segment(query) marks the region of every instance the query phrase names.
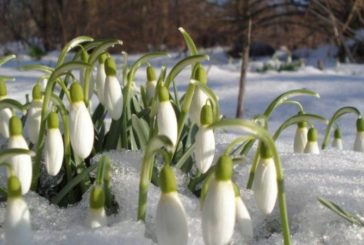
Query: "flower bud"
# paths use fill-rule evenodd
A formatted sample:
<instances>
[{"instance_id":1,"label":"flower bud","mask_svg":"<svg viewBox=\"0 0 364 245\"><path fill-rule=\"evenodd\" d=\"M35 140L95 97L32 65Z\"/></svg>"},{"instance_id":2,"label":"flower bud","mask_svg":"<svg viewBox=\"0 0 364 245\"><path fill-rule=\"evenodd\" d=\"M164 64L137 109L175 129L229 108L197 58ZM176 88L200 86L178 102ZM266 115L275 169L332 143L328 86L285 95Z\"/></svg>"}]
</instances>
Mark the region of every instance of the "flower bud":
<instances>
[{"instance_id":1,"label":"flower bud","mask_svg":"<svg viewBox=\"0 0 364 245\"><path fill-rule=\"evenodd\" d=\"M317 130L315 128L311 128L308 130L307 139L308 139L307 143L305 147L304 153L306 153L319 154L320 152L317 140Z\"/></svg>"}]
</instances>

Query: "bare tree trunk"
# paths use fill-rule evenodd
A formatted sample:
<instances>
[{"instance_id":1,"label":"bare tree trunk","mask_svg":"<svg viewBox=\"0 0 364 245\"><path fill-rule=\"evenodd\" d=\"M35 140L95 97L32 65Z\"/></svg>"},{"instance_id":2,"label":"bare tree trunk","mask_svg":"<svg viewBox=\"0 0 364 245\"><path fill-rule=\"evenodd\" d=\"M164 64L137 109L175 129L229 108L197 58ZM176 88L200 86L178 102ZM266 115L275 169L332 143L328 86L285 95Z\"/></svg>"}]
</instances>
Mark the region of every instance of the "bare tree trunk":
<instances>
[{"instance_id":1,"label":"bare tree trunk","mask_svg":"<svg viewBox=\"0 0 364 245\"><path fill-rule=\"evenodd\" d=\"M249 55L251 39L251 34L252 22L250 18L248 21L248 29L245 31L243 39L242 60L240 75L239 85L239 89L237 103L236 117L238 118L243 116L244 108L243 106L244 102L244 98L246 79L246 75L249 63Z\"/></svg>"}]
</instances>

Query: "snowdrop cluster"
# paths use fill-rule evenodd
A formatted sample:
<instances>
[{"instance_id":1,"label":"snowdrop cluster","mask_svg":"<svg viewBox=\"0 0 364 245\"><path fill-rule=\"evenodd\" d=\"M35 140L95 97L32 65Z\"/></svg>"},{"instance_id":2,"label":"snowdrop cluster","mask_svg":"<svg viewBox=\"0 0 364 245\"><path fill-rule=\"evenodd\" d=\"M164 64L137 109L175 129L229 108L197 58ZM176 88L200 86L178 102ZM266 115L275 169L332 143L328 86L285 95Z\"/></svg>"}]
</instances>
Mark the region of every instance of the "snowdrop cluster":
<instances>
[{"instance_id":1,"label":"snowdrop cluster","mask_svg":"<svg viewBox=\"0 0 364 245\"><path fill-rule=\"evenodd\" d=\"M364 152L364 119L362 118L358 118L356 122L356 132L357 130L356 137L354 143L353 150L359 152Z\"/></svg>"}]
</instances>

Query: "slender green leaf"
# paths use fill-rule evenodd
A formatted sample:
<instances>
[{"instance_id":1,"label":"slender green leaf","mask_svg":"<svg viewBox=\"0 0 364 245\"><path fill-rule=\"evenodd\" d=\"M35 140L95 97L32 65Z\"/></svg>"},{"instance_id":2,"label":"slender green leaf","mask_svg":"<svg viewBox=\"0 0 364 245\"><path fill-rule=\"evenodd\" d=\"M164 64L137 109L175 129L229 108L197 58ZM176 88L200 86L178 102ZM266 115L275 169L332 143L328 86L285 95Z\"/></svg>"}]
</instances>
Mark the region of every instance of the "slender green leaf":
<instances>
[{"instance_id":1,"label":"slender green leaf","mask_svg":"<svg viewBox=\"0 0 364 245\"><path fill-rule=\"evenodd\" d=\"M98 46L97 46L91 54L88 61L89 63L89 64L93 65L97 60L100 55L105 52L108 48L113 47L116 45L121 45L124 43L120 40L116 39L111 39L113 40L107 40L103 42Z\"/></svg>"},{"instance_id":2,"label":"slender green leaf","mask_svg":"<svg viewBox=\"0 0 364 245\"><path fill-rule=\"evenodd\" d=\"M195 147L195 143L193 143L193 144L189 146L189 147L184 153L178 160L175 166L177 167L175 168L181 169L184 165L187 160L191 157L194 151Z\"/></svg>"},{"instance_id":3,"label":"slender green leaf","mask_svg":"<svg viewBox=\"0 0 364 245\"><path fill-rule=\"evenodd\" d=\"M26 65L19 67L19 70L26 71L30 71L34 70L35 71L39 71L49 75L50 74L54 71L54 69L48 66L37 64L29 64L31 65Z\"/></svg>"},{"instance_id":4,"label":"slender green leaf","mask_svg":"<svg viewBox=\"0 0 364 245\"><path fill-rule=\"evenodd\" d=\"M184 28L180 27L178 29L181 33L183 35L184 39L189 51L190 51L191 55L197 55L198 53L196 46L193 40L190 35L186 32Z\"/></svg>"},{"instance_id":5,"label":"slender green leaf","mask_svg":"<svg viewBox=\"0 0 364 245\"><path fill-rule=\"evenodd\" d=\"M16 58L16 55L12 54L11 55L7 55L7 56L0 57L0 66L1 66L6 63L10 61L11 60Z\"/></svg>"},{"instance_id":6,"label":"slender green leaf","mask_svg":"<svg viewBox=\"0 0 364 245\"><path fill-rule=\"evenodd\" d=\"M52 72L51 77L49 80L52 80L73 70L78 69L83 69L91 66L89 64L82 62L77 61L73 61L61 65L55 70Z\"/></svg>"},{"instance_id":7,"label":"slender green leaf","mask_svg":"<svg viewBox=\"0 0 364 245\"><path fill-rule=\"evenodd\" d=\"M130 69L129 82L134 81L135 76L136 72L140 66L141 67L144 63L145 64L150 61L149 60L160 57L166 56L169 54L166 52L154 52L145 55L141 57L136 61L133 63Z\"/></svg>"},{"instance_id":8,"label":"slender green leaf","mask_svg":"<svg viewBox=\"0 0 364 245\"><path fill-rule=\"evenodd\" d=\"M64 62L65 56L66 58L67 53L75 47L82 43L87 42L92 42L94 39L90 37L86 36L80 36L73 39L65 45L65 46L62 50L58 58L57 64L56 67L57 67L61 66Z\"/></svg>"},{"instance_id":9,"label":"slender green leaf","mask_svg":"<svg viewBox=\"0 0 364 245\"><path fill-rule=\"evenodd\" d=\"M11 157L18 155L27 155L34 156L35 154L34 152L29 150L19 148L14 148L10 149L5 149L0 151L0 163L2 163L6 161Z\"/></svg>"},{"instance_id":10,"label":"slender green leaf","mask_svg":"<svg viewBox=\"0 0 364 245\"><path fill-rule=\"evenodd\" d=\"M144 119L140 118L138 118L134 113L132 116L132 124L135 131L137 135L140 145L141 149L144 150L149 139L150 134L149 133L150 130L148 124Z\"/></svg>"}]
</instances>

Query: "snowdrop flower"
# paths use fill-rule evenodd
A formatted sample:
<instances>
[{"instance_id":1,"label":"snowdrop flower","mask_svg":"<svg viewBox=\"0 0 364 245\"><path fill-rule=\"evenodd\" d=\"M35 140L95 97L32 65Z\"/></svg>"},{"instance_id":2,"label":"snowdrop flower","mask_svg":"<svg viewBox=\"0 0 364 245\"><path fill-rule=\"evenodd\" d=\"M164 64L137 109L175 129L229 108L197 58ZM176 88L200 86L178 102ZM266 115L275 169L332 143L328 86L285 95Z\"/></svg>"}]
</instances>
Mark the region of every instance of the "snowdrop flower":
<instances>
[{"instance_id":1,"label":"snowdrop flower","mask_svg":"<svg viewBox=\"0 0 364 245\"><path fill-rule=\"evenodd\" d=\"M233 184L231 180L232 172L232 161L230 157L226 155L222 155L216 164L215 173L208 187L207 194L202 207L202 226L203 238L206 245L222 245L229 244L233 234L236 217L235 196Z\"/></svg>"},{"instance_id":2,"label":"snowdrop flower","mask_svg":"<svg viewBox=\"0 0 364 245\"><path fill-rule=\"evenodd\" d=\"M260 210L266 215L271 213L275 205L277 197L278 191L277 184L276 179L277 181L277 176L276 172L275 165L270 149L262 142L260 149L261 150L260 155L260 159L257 166L252 188L257 205Z\"/></svg>"},{"instance_id":3,"label":"snowdrop flower","mask_svg":"<svg viewBox=\"0 0 364 245\"><path fill-rule=\"evenodd\" d=\"M342 150L343 148L343 144L341 136L341 132L339 128L336 128L334 132L334 139L332 143L332 147L338 149L338 150Z\"/></svg>"},{"instance_id":4,"label":"snowdrop flower","mask_svg":"<svg viewBox=\"0 0 364 245\"><path fill-rule=\"evenodd\" d=\"M5 108L0 110L0 133L3 137L8 138L9 136L9 121L12 115L12 111L8 108ZM1 80L0 83L0 101L7 98L7 88L4 80Z\"/></svg>"},{"instance_id":5,"label":"snowdrop flower","mask_svg":"<svg viewBox=\"0 0 364 245\"><path fill-rule=\"evenodd\" d=\"M86 220L86 225L90 228L95 228L102 227L107 225L107 219L104 206L105 202L105 195L103 190L101 186L95 185L92 189L90 195L88 214Z\"/></svg>"},{"instance_id":6,"label":"snowdrop flower","mask_svg":"<svg viewBox=\"0 0 364 245\"><path fill-rule=\"evenodd\" d=\"M167 165L163 167L160 173L160 180L161 194L157 209L155 221L156 225L156 232L157 240L159 245L186 245L188 240L188 235L186 215L185 211L177 193L175 176L171 167Z\"/></svg>"},{"instance_id":7,"label":"snowdrop flower","mask_svg":"<svg viewBox=\"0 0 364 245\"><path fill-rule=\"evenodd\" d=\"M4 226L5 234L5 238L6 244L11 245L19 245L32 244L32 235L30 217L30 213L27 204L22 197L21 185L18 178L15 176L10 176L8 179L8 195L6 211L5 222Z\"/></svg>"},{"instance_id":8,"label":"snowdrop flower","mask_svg":"<svg viewBox=\"0 0 364 245\"><path fill-rule=\"evenodd\" d=\"M96 79L96 89L97 93L100 103L104 105L104 89L106 77L105 68L105 64L104 66L105 61L107 58L107 54L105 53L100 56L98 60L99 64L97 68Z\"/></svg>"},{"instance_id":9,"label":"snowdrop flower","mask_svg":"<svg viewBox=\"0 0 364 245\"><path fill-rule=\"evenodd\" d=\"M104 98L103 96L105 106L110 114L113 120L117 120L121 117L123 106L123 99L121 87L119 82L116 76L116 65L114 61L110 56L108 59L107 57L105 64L105 68L106 78L104 88Z\"/></svg>"},{"instance_id":10,"label":"snowdrop flower","mask_svg":"<svg viewBox=\"0 0 364 245\"><path fill-rule=\"evenodd\" d=\"M70 89L71 98L71 102L69 110L70 139L72 148L75 154L83 159L90 155L93 146L94 140L94 129L92 120L90 115L84 103L83 98L83 93L82 88L79 83L73 82Z\"/></svg>"},{"instance_id":11,"label":"snowdrop flower","mask_svg":"<svg viewBox=\"0 0 364 245\"><path fill-rule=\"evenodd\" d=\"M54 176L58 174L62 166L63 159L64 153L64 146L62 136L60 132L59 127L58 116L56 112L51 112L48 117L48 129L45 141L45 163L47 171L49 175Z\"/></svg>"},{"instance_id":12,"label":"snowdrop flower","mask_svg":"<svg viewBox=\"0 0 364 245\"><path fill-rule=\"evenodd\" d=\"M307 132L308 134L307 123L305 122L299 122L297 125L297 127L294 139L294 152L297 153L303 153L306 145L307 143Z\"/></svg>"},{"instance_id":13,"label":"snowdrop flower","mask_svg":"<svg viewBox=\"0 0 364 245\"><path fill-rule=\"evenodd\" d=\"M190 108L190 117L193 123L200 125L200 116L202 107L206 104L208 98L206 94L197 86L196 85L194 92ZM203 67L199 66L196 71L195 75L195 79L205 84L207 83L207 75L205 70Z\"/></svg>"},{"instance_id":14,"label":"snowdrop flower","mask_svg":"<svg viewBox=\"0 0 364 245\"><path fill-rule=\"evenodd\" d=\"M317 130L314 128L310 128L308 131L307 137L308 139L304 152L305 153L319 154L320 152L317 140Z\"/></svg>"},{"instance_id":15,"label":"snowdrop flower","mask_svg":"<svg viewBox=\"0 0 364 245\"><path fill-rule=\"evenodd\" d=\"M157 122L159 133L159 135L164 135L170 139L174 147L176 147L177 141L177 121L175 112L169 100L169 92L167 88L163 86L161 86L159 92L159 100L160 102L158 106L157 118Z\"/></svg>"},{"instance_id":16,"label":"snowdrop flower","mask_svg":"<svg viewBox=\"0 0 364 245\"><path fill-rule=\"evenodd\" d=\"M146 92L146 96L148 103L152 100L155 94L156 87L157 83L155 72L152 66L150 65L148 65L147 70L147 77Z\"/></svg>"},{"instance_id":17,"label":"snowdrop flower","mask_svg":"<svg viewBox=\"0 0 364 245\"><path fill-rule=\"evenodd\" d=\"M238 186L234 183L235 199L236 213L236 217L237 227L242 236L246 239L244 240L249 240L253 238L253 231L251 218L249 213L240 195L240 191Z\"/></svg>"},{"instance_id":18,"label":"snowdrop flower","mask_svg":"<svg viewBox=\"0 0 364 245\"><path fill-rule=\"evenodd\" d=\"M215 139L213 129L208 127L213 121L212 109L210 105L206 104L202 109L201 114L201 125L198 130L195 137L195 148L194 153L197 167L201 173L207 172L211 165L214 157L215 151Z\"/></svg>"},{"instance_id":19,"label":"snowdrop flower","mask_svg":"<svg viewBox=\"0 0 364 245\"><path fill-rule=\"evenodd\" d=\"M31 143L36 144L38 139L40 128L41 123L42 101L42 93L41 86L38 82L33 88L32 93L33 100L28 110L27 116L25 124L25 128L27 129L27 134Z\"/></svg>"},{"instance_id":20,"label":"snowdrop flower","mask_svg":"<svg viewBox=\"0 0 364 245\"><path fill-rule=\"evenodd\" d=\"M21 184L22 195L23 194L27 193L30 189L32 177L32 163L30 155L16 155L18 156L13 156L9 158L9 162L11 165L15 175L17 176ZM14 148L29 149L27 144L22 134L22 125L21 121L17 116L12 116L9 122L9 127L10 135L8 143L8 148L10 149Z\"/></svg>"},{"instance_id":21,"label":"snowdrop flower","mask_svg":"<svg viewBox=\"0 0 364 245\"><path fill-rule=\"evenodd\" d=\"M354 144L353 150L359 152L364 152L364 119L362 118L358 118L356 122L356 124L357 132Z\"/></svg>"}]
</instances>

